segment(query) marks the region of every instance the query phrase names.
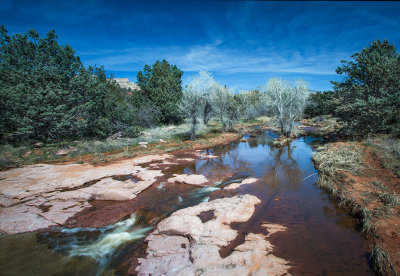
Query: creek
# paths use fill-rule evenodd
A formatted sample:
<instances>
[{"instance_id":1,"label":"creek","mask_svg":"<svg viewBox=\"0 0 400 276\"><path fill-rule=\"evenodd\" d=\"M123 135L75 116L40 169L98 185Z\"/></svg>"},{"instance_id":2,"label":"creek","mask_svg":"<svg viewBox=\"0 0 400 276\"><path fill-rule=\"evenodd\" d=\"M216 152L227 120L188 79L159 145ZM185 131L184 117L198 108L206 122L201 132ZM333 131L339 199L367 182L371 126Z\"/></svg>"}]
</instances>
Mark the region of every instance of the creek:
<instances>
[{"instance_id":1,"label":"creek","mask_svg":"<svg viewBox=\"0 0 400 276\"><path fill-rule=\"evenodd\" d=\"M366 246L358 232L356 221L330 199L328 195L315 186L318 176L311 160L313 149L323 142L310 136L300 138L283 147L274 147L270 142L278 136L269 130L266 133L253 138L245 135L244 140L206 150L205 153L219 156L215 158L198 160L192 164L173 167L169 173L201 174L213 179L221 177L212 187L198 187L180 184L157 183L140 194L134 201L131 214L118 223L96 228L54 228L50 231L42 233L27 233L0 237L0 265L2 275L118 275L122 273L131 255L140 255L143 250L143 239L159 222L177 210L198 204L216 198L238 194L249 194L257 196L261 201L254 214L249 221L231 226L242 234L262 232L260 225L265 222L279 224L287 227L287 231L273 235L269 238L274 248L273 254L290 262L292 266L290 273L316 275L341 274L364 275L372 274L367 263ZM225 191L222 187L249 177L261 179L257 183L245 185L234 191ZM110 208L118 208L121 203L103 202Z\"/></svg>"}]
</instances>

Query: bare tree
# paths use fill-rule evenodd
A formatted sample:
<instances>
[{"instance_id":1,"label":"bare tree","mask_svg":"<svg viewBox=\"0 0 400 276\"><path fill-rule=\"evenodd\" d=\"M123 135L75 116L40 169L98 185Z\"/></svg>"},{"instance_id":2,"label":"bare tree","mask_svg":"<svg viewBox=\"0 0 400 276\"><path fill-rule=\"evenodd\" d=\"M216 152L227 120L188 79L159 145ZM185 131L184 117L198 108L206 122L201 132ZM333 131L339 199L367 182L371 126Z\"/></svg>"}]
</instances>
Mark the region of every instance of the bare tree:
<instances>
[{"instance_id":1,"label":"bare tree","mask_svg":"<svg viewBox=\"0 0 400 276\"><path fill-rule=\"evenodd\" d=\"M303 112L308 94L308 89L304 81L298 81L294 87L291 87L288 82L281 79L274 78L270 80L266 89L264 87L264 100L266 104L270 107L277 118L278 118L282 134L289 138L293 129L294 123L302 114Z\"/></svg>"},{"instance_id":2,"label":"bare tree","mask_svg":"<svg viewBox=\"0 0 400 276\"><path fill-rule=\"evenodd\" d=\"M238 119L242 108L240 103L236 100L231 91L227 87L223 87L216 83L214 83L211 97L212 101L212 107L216 116L221 123L223 131L232 130L234 121Z\"/></svg>"},{"instance_id":3,"label":"bare tree","mask_svg":"<svg viewBox=\"0 0 400 276\"><path fill-rule=\"evenodd\" d=\"M209 94L215 82L212 77L210 73L202 71L192 79L192 81L186 87L184 91L181 103L181 111L186 117L190 119L191 127L191 138L193 141L196 137L196 131L198 122L198 118L204 110L205 98L207 94Z\"/></svg>"}]
</instances>

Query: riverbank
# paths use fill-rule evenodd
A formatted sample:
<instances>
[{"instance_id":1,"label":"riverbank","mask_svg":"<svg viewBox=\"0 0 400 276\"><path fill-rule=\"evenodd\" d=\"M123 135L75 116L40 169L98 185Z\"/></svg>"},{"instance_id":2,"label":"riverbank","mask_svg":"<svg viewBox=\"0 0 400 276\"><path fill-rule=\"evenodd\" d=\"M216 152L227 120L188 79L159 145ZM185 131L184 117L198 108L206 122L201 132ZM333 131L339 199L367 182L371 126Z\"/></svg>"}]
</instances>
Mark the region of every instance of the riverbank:
<instances>
[{"instance_id":1,"label":"riverbank","mask_svg":"<svg viewBox=\"0 0 400 276\"><path fill-rule=\"evenodd\" d=\"M400 184L398 164L400 164L399 141L383 136L378 136L359 142L335 142L319 148L312 158L319 173L320 177L317 183L319 187L327 191L340 205L344 207L359 220L360 232L368 242L370 251L369 255L371 267L380 275L396 275L400 274L400 192Z\"/></svg>"},{"instance_id":2,"label":"riverbank","mask_svg":"<svg viewBox=\"0 0 400 276\"><path fill-rule=\"evenodd\" d=\"M199 125L197 139L194 141L189 140L190 125L185 123L180 125L163 126L144 130L137 138L129 138L113 137L103 140L84 140L68 141L53 143L32 142L18 145L4 144L0 145L0 171L18 167L40 163L54 164L73 163L84 164L82 163L102 164L113 161L144 155L166 153L184 149L197 149L206 147L210 144L213 146L223 142L231 134L221 132L221 126L218 122L212 121L206 126L202 124ZM251 122L243 122L235 124L234 128L242 133L245 131L250 131L255 125L269 122L270 118L264 117Z\"/></svg>"}]
</instances>

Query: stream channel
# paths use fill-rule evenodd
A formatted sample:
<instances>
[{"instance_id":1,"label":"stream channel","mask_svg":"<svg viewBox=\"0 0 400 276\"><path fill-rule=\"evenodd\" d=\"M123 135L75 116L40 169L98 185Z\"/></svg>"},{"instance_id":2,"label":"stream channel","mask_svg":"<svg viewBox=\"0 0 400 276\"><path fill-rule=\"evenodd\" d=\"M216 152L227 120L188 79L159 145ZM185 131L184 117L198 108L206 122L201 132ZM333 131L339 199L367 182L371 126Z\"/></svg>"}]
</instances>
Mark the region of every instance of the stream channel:
<instances>
[{"instance_id":1,"label":"stream channel","mask_svg":"<svg viewBox=\"0 0 400 276\"><path fill-rule=\"evenodd\" d=\"M273 254L290 262L292 267L289 272L295 275L372 275L367 260L366 246L358 232L355 220L344 211L336 206L329 196L315 185L318 175L311 159L313 150L323 142L310 136L299 138L289 145L278 148L271 145L271 141L278 137L272 132L268 131L262 135L252 138L245 136L246 141L237 141L205 151L219 157L196 161L191 165L173 167L170 173L202 174L211 178L224 175L213 187L198 187L189 185L157 183L139 195L132 204L132 214L118 223L98 228L54 228L50 231L39 233L27 233L0 237L0 275L121 275L125 274L133 256L144 254L144 237L155 227L157 223L177 210L220 197L242 194L256 195L261 201L250 220L231 227L243 234L260 232L260 225L264 222L280 224L287 227L287 231L271 235L270 240L274 248ZM223 190L223 186L250 177L261 179L257 183L245 185L236 190ZM119 208L121 203L104 202L99 204L107 205L111 209Z\"/></svg>"}]
</instances>

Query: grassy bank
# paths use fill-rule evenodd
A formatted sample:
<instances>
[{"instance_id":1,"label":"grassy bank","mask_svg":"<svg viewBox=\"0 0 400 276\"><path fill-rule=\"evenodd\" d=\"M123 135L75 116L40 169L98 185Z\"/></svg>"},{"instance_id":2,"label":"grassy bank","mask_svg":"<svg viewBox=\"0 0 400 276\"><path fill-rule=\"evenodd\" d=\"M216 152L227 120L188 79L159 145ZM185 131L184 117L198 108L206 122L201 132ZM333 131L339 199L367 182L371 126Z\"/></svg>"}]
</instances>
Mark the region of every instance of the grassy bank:
<instances>
[{"instance_id":1,"label":"grassy bank","mask_svg":"<svg viewBox=\"0 0 400 276\"><path fill-rule=\"evenodd\" d=\"M24 165L46 162L74 162L78 163L89 162L95 164L119 159L132 157L143 154L159 153L191 148L191 147L210 146L218 140L218 143L223 142L220 140L229 137L221 131L221 125L215 121L211 121L207 126L203 124L199 124L197 135L197 139L194 141L189 140L190 125L186 123L179 125L162 126L144 130L139 137L133 138L125 138L98 140L91 140L63 141L55 143L39 144L32 142L18 145L4 144L0 145L0 170L3 170ZM248 129L257 124L264 124L268 121L267 117L247 122L240 122L234 126L236 131Z\"/></svg>"},{"instance_id":2,"label":"grassy bank","mask_svg":"<svg viewBox=\"0 0 400 276\"><path fill-rule=\"evenodd\" d=\"M320 178L317 183L319 187L325 190L344 207L348 209L360 222L360 232L367 240L370 246L370 263L375 272L380 275L398 275L400 271L400 233L400 183L398 165L400 161L399 141L385 136L376 136L359 142L336 142L320 148L313 156L313 160L318 170Z\"/></svg>"}]
</instances>

